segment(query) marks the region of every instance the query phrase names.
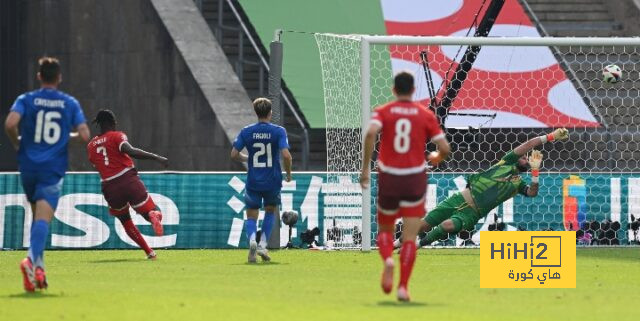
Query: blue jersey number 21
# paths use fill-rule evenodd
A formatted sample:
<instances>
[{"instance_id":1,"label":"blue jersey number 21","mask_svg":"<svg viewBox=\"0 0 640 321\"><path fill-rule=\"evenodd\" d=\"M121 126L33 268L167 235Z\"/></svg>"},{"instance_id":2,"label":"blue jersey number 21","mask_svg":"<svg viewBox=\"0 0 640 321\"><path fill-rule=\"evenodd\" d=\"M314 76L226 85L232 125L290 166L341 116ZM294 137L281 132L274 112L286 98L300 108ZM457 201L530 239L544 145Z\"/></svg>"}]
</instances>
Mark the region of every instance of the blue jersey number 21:
<instances>
[{"instance_id":1,"label":"blue jersey number 21","mask_svg":"<svg viewBox=\"0 0 640 321\"><path fill-rule=\"evenodd\" d=\"M256 168L272 167L272 158L271 143L265 145L264 143L254 143L252 147L258 149L255 153L253 157L253 167ZM265 154L266 152L267 157L267 161L266 163L262 162L260 162L258 158L263 155Z\"/></svg>"}]
</instances>

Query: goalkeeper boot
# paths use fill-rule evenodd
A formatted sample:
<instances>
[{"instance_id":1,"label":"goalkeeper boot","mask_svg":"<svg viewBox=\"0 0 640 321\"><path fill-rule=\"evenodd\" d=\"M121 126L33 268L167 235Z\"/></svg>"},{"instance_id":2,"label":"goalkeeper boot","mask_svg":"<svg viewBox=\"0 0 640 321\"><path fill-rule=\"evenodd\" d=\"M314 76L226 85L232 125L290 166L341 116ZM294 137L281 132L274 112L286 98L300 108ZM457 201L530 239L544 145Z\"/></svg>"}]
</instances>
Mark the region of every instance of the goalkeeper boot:
<instances>
[{"instance_id":1,"label":"goalkeeper boot","mask_svg":"<svg viewBox=\"0 0 640 321\"><path fill-rule=\"evenodd\" d=\"M35 284L37 288L42 290L47 289L48 285L46 278L45 270L41 267L36 267L35 272Z\"/></svg>"},{"instance_id":2,"label":"goalkeeper boot","mask_svg":"<svg viewBox=\"0 0 640 321\"><path fill-rule=\"evenodd\" d=\"M394 262L392 257L390 257L385 260L384 265L381 281L381 285L382 289L385 294L389 294L391 291L393 287L393 280Z\"/></svg>"},{"instance_id":3,"label":"goalkeeper boot","mask_svg":"<svg viewBox=\"0 0 640 321\"><path fill-rule=\"evenodd\" d=\"M394 250L396 249L400 249L402 245L401 239L399 238L394 241L393 246Z\"/></svg>"},{"instance_id":4,"label":"goalkeeper boot","mask_svg":"<svg viewBox=\"0 0 640 321\"><path fill-rule=\"evenodd\" d=\"M269 262L271 259L269 255L268 254L268 250L260 244L258 244L257 249L257 253L261 258L263 262Z\"/></svg>"},{"instance_id":5,"label":"goalkeeper boot","mask_svg":"<svg viewBox=\"0 0 640 321\"><path fill-rule=\"evenodd\" d=\"M398 287L397 296L398 301L405 302L410 302L410 297L407 288L403 286Z\"/></svg>"},{"instance_id":6,"label":"goalkeeper boot","mask_svg":"<svg viewBox=\"0 0 640 321\"><path fill-rule=\"evenodd\" d=\"M31 260L27 257L21 261L20 266L21 271L23 275L23 284L25 291L29 292L33 292L35 289L35 272Z\"/></svg>"},{"instance_id":7,"label":"goalkeeper boot","mask_svg":"<svg viewBox=\"0 0 640 321\"><path fill-rule=\"evenodd\" d=\"M162 219L162 212L158 211L153 210L155 211L150 211L148 215L153 229L156 236L162 236L163 234L163 227L161 223Z\"/></svg>"},{"instance_id":8,"label":"goalkeeper boot","mask_svg":"<svg viewBox=\"0 0 640 321\"><path fill-rule=\"evenodd\" d=\"M248 258L248 263L256 263L257 261L256 256L257 248L257 244L255 240L251 240L250 242Z\"/></svg>"}]
</instances>

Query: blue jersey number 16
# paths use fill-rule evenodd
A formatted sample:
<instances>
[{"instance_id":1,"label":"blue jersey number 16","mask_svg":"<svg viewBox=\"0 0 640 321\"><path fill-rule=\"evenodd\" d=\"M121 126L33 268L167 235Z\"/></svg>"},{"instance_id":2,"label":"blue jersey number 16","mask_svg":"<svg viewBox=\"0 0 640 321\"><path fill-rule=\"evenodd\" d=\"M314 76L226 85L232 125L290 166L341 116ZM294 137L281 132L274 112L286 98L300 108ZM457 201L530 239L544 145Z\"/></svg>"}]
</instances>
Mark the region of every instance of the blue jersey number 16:
<instances>
[{"instance_id":1,"label":"blue jersey number 16","mask_svg":"<svg viewBox=\"0 0 640 321\"><path fill-rule=\"evenodd\" d=\"M53 120L62 118L60 113L56 111L45 112L44 110L40 110L37 114L34 138L34 143L40 143L43 139L48 144L52 145L58 142L60 138L61 134L61 129L60 125Z\"/></svg>"},{"instance_id":2,"label":"blue jersey number 16","mask_svg":"<svg viewBox=\"0 0 640 321\"><path fill-rule=\"evenodd\" d=\"M264 143L254 143L252 147L258 149L255 153L253 157L253 167L256 168L272 167L272 162L273 164L272 158L271 143L265 145ZM267 161L266 163L262 162L260 162L258 158L263 155L265 154L266 152L267 157Z\"/></svg>"}]
</instances>

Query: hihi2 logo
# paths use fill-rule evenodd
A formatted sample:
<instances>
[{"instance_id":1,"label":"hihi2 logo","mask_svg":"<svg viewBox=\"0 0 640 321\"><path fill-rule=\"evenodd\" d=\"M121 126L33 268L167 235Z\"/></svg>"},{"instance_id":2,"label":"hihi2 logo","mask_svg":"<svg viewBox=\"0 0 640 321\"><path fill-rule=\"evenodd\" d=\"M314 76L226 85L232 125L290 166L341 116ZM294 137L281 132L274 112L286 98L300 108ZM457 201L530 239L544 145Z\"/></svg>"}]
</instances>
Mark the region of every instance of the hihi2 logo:
<instances>
[{"instance_id":1,"label":"hihi2 logo","mask_svg":"<svg viewBox=\"0 0 640 321\"><path fill-rule=\"evenodd\" d=\"M571 231L561 232L540 232L518 231L509 232L499 231L481 231L480 277L480 288L576 288L576 259L575 232Z\"/></svg>"}]
</instances>

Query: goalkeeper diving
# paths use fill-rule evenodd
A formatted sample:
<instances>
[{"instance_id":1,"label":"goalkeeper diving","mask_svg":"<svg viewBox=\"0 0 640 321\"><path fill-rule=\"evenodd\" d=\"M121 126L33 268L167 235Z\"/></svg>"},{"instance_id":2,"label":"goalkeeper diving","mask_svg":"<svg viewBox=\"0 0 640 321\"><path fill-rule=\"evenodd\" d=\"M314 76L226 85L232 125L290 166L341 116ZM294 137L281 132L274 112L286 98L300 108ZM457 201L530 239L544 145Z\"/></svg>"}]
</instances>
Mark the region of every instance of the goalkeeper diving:
<instances>
[{"instance_id":1,"label":"goalkeeper diving","mask_svg":"<svg viewBox=\"0 0 640 321\"><path fill-rule=\"evenodd\" d=\"M502 203L518 194L528 197L534 197L538 195L539 181L538 175L543 156L541 152L533 149L548 142L564 140L568 139L569 135L567 128L555 129L551 134L536 137L522 144L507 154L497 163L488 169L471 175L467 177L467 187L462 191L452 195L437 205L435 209L431 210L421 222L421 233L428 232L419 242L420 246L425 246L439 240L444 239L450 234L456 234L462 230L473 230L478 221L488 215L490 211ZM532 180L530 186L523 181L520 175L526 172L531 169ZM526 155L531 151L527 159Z\"/></svg>"}]
</instances>

